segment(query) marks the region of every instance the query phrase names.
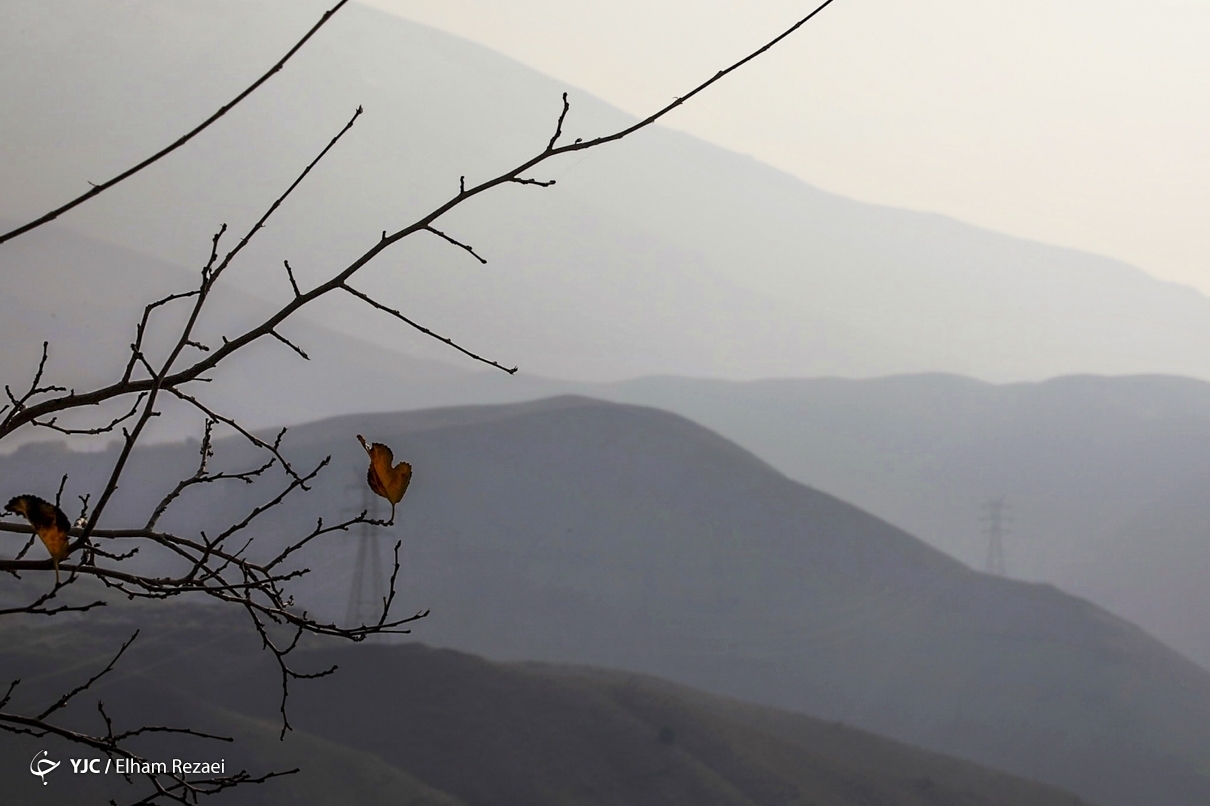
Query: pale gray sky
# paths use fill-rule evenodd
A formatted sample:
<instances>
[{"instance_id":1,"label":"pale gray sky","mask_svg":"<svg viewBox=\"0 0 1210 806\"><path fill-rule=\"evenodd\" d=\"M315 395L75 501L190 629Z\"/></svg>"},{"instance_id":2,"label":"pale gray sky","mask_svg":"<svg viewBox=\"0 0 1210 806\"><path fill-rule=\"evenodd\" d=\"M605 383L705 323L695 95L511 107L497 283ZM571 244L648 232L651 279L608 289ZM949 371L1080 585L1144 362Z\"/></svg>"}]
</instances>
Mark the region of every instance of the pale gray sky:
<instances>
[{"instance_id":1,"label":"pale gray sky","mask_svg":"<svg viewBox=\"0 0 1210 806\"><path fill-rule=\"evenodd\" d=\"M947 214L992 229L1124 259L1155 275L1210 290L1210 1L1201 0L978 0L838 0L797 36L671 117L666 124L777 166L815 185L858 199ZM361 0L368 5L474 40L636 113L647 113L767 38L815 4L796 0L465 0Z\"/></svg>"}]
</instances>

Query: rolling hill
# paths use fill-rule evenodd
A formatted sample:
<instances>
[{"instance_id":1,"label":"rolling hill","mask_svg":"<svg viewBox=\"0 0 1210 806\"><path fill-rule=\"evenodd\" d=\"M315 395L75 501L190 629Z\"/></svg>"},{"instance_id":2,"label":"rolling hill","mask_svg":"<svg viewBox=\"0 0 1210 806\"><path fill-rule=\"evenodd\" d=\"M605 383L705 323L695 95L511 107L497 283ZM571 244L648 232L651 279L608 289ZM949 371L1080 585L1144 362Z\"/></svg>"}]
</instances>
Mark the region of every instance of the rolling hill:
<instances>
[{"instance_id":1,"label":"rolling hill","mask_svg":"<svg viewBox=\"0 0 1210 806\"><path fill-rule=\"evenodd\" d=\"M979 504L1005 494L1014 511L1008 553L1011 576L1055 584L1127 618L1203 665L1210 664L1209 512L1200 493L1210 475L1210 386L1194 380L1162 377L1103 378L1083 376L999 386L951 376L929 375L866 380L808 379L743 383L655 377L616 384L583 384L479 371L381 348L301 320L286 332L313 358L306 363L280 345L268 342L200 392L206 402L255 426L303 422L324 414L533 398L563 390L675 411L733 440L791 477L860 506L974 567L982 567L986 545L980 533ZM0 371L14 389L26 382L43 339L51 343L48 380L75 384L102 379L114 367L144 301L191 285L190 274L167 264L54 226L9 245L0 255L0 269L25 262L46 267L5 296ZM213 338L268 307L266 302L228 288L208 329ZM198 417L180 411L158 423L158 439L176 439L198 430ZM88 282L89 270L102 270L111 281L99 291ZM36 430L23 432L10 446L52 435ZM141 297L122 291L137 286Z\"/></svg>"},{"instance_id":2,"label":"rolling hill","mask_svg":"<svg viewBox=\"0 0 1210 806\"><path fill-rule=\"evenodd\" d=\"M1200 492L1210 474L1210 386L1192 379L1152 376L1113 378L1074 376L1037 383L994 385L954 376L928 375L865 380L787 379L744 383L665 377L606 384L587 384L482 371L375 346L301 319L286 331L313 359L305 363L278 343L266 342L199 393L206 402L254 427L305 422L327 414L532 399L565 391L662 408L692 419L748 449L787 475L868 510L973 567L983 567L986 549L978 507L990 498L1005 495L1014 510L1008 549L1010 575L1050 583L1128 618L1203 665L1210 665L1210 566L1207 511ZM190 287L193 278L177 267L52 226L0 251L0 268L35 264L46 269L14 285L2 303L0 373L15 389L27 382L43 339L52 345L48 379L57 382L101 381L117 364L143 303L155 295ZM269 303L228 287L208 328L213 338L266 309ZM180 411L158 422L154 439L180 439L199 430L199 417ZM90 271L103 271L110 282L98 291L88 280ZM53 434L28 429L7 447Z\"/></svg>"},{"instance_id":3,"label":"rolling hill","mask_svg":"<svg viewBox=\"0 0 1210 806\"><path fill-rule=\"evenodd\" d=\"M301 652L299 667L338 664L338 676L294 685L290 710L297 729L279 744L274 676L240 621L211 607L118 607L84 622L3 628L2 664L25 675L24 683L45 696L126 637L133 622L143 630L133 652L92 696L104 698L110 713L173 720L238 738L233 746L156 742L147 752L153 759L174 752L224 756L231 771L302 768L298 774L230 793L221 800L239 804L405 804L412 806L679 804L861 806L874 802L910 806L1071 806L1082 802L1073 795L974 765L919 750L846 726L743 704L651 678L582 667L494 663L465 654L417 645L328 645ZM114 778L53 773L44 788L32 775L14 778L9 791L22 804L97 801L121 788ZM23 758L39 745L62 757L69 751L52 742L28 742L0 733L0 753ZM85 706L75 719L88 719Z\"/></svg>"},{"instance_id":4,"label":"rolling hill","mask_svg":"<svg viewBox=\"0 0 1210 806\"><path fill-rule=\"evenodd\" d=\"M836 495L903 528L973 567L984 568L987 546L980 505L1004 495L1011 509L1006 552L1011 577L1054 584L1129 619L1205 666L1210 666L1210 514L1203 494L1210 480L1210 385L1193 379L1158 376L1121 377L1071 376L1035 383L993 385L954 376L924 375L865 380L808 379L734 383L658 377L591 389L593 396L659 407L686 416L747 448L792 478Z\"/></svg>"},{"instance_id":5,"label":"rolling hill","mask_svg":"<svg viewBox=\"0 0 1210 806\"><path fill-rule=\"evenodd\" d=\"M269 538L307 529L317 515L356 505L359 495L346 487L365 467L355 433L389 443L417 469L396 530L405 543L403 611L430 606L435 614L417 630L417 639L498 659L585 663L656 675L713 692L845 723L1067 789L1104 804L1201 804L1210 792L1203 765L1210 742L1210 675L1129 623L1051 587L980 575L884 521L781 475L733 444L670 413L577 398L562 398L530 404L346 417L292 429L286 446L303 462L332 454L334 471L300 506L261 530ZM115 502L113 524L156 499L178 474L191 472L197 446L166 445L142 450ZM54 489L62 472L70 468L69 496L88 489L106 455L70 455L29 445L0 462L0 478L19 478L30 490ZM299 602L339 618L344 614L354 551L348 540L318 545L305 564L324 571L299 589ZM240 486L192 499L175 517L180 528L212 528L218 516L249 508L270 493ZM249 461L238 446L222 445L215 460L234 468Z\"/></svg>"}]
</instances>

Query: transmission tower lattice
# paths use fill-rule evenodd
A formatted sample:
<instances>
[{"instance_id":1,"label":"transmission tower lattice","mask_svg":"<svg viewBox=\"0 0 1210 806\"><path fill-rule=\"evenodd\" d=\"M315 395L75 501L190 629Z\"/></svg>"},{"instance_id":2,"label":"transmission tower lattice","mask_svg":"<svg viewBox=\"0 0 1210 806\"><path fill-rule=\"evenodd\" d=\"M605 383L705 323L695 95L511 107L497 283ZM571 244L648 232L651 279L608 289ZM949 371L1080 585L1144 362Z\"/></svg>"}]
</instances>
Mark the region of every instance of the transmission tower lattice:
<instances>
[{"instance_id":1,"label":"transmission tower lattice","mask_svg":"<svg viewBox=\"0 0 1210 806\"><path fill-rule=\"evenodd\" d=\"M1009 507L1005 502L1005 497L1001 496L984 503L981 509L986 513L979 519L987 525L982 532L988 536L988 548L985 566L985 571L990 574L1001 576L1005 576L1007 572L1004 550L1004 539L1008 531L1007 525L1011 520L1007 511Z\"/></svg>"},{"instance_id":2,"label":"transmission tower lattice","mask_svg":"<svg viewBox=\"0 0 1210 806\"><path fill-rule=\"evenodd\" d=\"M346 615L346 625L361 625L376 622L380 616L386 594L384 586L379 545L380 540L371 524L361 523L356 526L357 551ZM362 494L361 506L357 511L346 510L346 514L356 515L364 511L369 519L380 520L379 508L381 499L373 493L363 479L347 486L348 490L359 489Z\"/></svg>"}]
</instances>

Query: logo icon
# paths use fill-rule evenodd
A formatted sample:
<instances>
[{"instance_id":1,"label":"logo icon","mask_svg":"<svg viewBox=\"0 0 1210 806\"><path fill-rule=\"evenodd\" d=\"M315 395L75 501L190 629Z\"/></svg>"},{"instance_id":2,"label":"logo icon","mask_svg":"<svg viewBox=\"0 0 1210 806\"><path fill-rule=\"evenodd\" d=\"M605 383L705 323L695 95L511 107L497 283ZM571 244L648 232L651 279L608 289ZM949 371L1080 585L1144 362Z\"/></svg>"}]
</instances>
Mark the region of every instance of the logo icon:
<instances>
[{"instance_id":1,"label":"logo icon","mask_svg":"<svg viewBox=\"0 0 1210 806\"><path fill-rule=\"evenodd\" d=\"M45 776L59 767L61 762L48 759L48 751L42 750L34 756L30 763L30 772L35 775L41 777L43 785L47 784Z\"/></svg>"}]
</instances>

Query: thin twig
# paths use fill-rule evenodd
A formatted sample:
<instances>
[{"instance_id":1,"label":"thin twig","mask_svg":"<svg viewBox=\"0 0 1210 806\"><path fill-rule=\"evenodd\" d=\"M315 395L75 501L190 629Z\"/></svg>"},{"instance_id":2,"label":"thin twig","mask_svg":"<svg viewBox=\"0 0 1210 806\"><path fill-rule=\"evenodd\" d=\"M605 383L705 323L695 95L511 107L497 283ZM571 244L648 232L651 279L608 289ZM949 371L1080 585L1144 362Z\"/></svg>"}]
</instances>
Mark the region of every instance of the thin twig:
<instances>
[{"instance_id":1,"label":"thin twig","mask_svg":"<svg viewBox=\"0 0 1210 806\"><path fill-rule=\"evenodd\" d=\"M516 177L509 177L507 181L515 184L535 186L543 187L544 188L553 186L556 184L556 180L538 180L530 178Z\"/></svg>"},{"instance_id":2,"label":"thin twig","mask_svg":"<svg viewBox=\"0 0 1210 806\"><path fill-rule=\"evenodd\" d=\"M436 235L453 245L458 247L466 251L482 264L486 265L488 261L475 252L475 250L469 245L453 238L444 232L429 225L426 229Z\"/></svg>"},{"instance_id":3,"label":"thin twig","mask_svg":"<svg viewBox=\"0 0 1210 806\"><path fill-rule=\"evenodd\" d=\"M90 190L65 204L27 223L0 236L0 244L56 219L62 214L85 202L139 172L184 145L227 113L279 71L290 58L349 0L341 0L326 12L320 19L284 56L256 81L200 124L172 143L141 162L109 180L92 186Z\"/></svg>"},{"instance_id":4,"label":"thin twig","mask_svg":"<svg viewBox=\"0 0 1210 806\"><path fill-rule=\"evenodd\" d=\"M556 129L547 146L547 153L553 150L558 140L562 134L562 128L570 108L568 93L565 91L562 95L563 108L558 118Z\"/></svg>"},{"instance_id":5,"label":"thin twig","mask_svg":"<svg viewBox=\"0 0 1210 806\"><path fill-rule=\"evenodd\" d=\"M316 166L352 127L363 112L363 108L359 105L350 119L345 125L304 169L284 192L270 205L260 218L208 277L210 284L221 275L243 249L265 225L268 220Z\"/></svg>"},{"instance_id":6,"label":"thin twig","mask_svg":"<svg viewBox=\"0 0 1210 806\"><path fill-rule=\"evenodd\" d=\"M146 393L141 393L127 413L117 416L107 424L91 428L70 428L57 425L58 417L53 417L45 422L35 419L29 421L32 426L50 429L65 435L98 435L111 432L119 425L135 416L140 405L146 396Z\"/></svg>"},{"instance_id":7,"label":"thin twig","mask_svg":"<svg viewBox=\"0 0 1210 806\"><path fill-rule=\"evenodd\" d=\"M269 334L290 348L304 359L309 361L310 359L306 352L283 336L275 330L271 330Z\"/></svg>"},{"instance_id":8,"label":"thin twig","mask_svg":"<svg viewBox=\"0 0 1210 806\"><path fill-rule=\"evenodd\" d=\"M140 631L136 630L127 641L123 643L115 655L101 671L92 676L89 680L63 695L53 704L37 715L36 719L43 720L51 714L65 707L72 698L86 690L112 670L118 661L139 635Z\"/></svg>"},{"instance_id":9,"label":"thin twig","mask_svg":"<svg viewBox=\"0 0 1210 806\"><path fill-rule=\"evenodd\" d=\"M283 262L292 288L296 297L302 296L302 294L294 276L293 271L289 264L288 260L284 260Z\"/></svg>"},{"instance_id":10,"label":"thin twig","mask_svg":"<svg viewBox=\"0 0 1210 806\"><path fill-rule=\"evenodd\" d=\"M497 368L511 375L518 371L518 367L509 368L497 362L478 355L462 347L449 338L442 336L415 322L407 317L399 311L388 307L346 284L340 286L349 293L361 299L376 308L394 316L419 331L452 347L467 356L475 360Z\"/></svg>"}]
</instances>

